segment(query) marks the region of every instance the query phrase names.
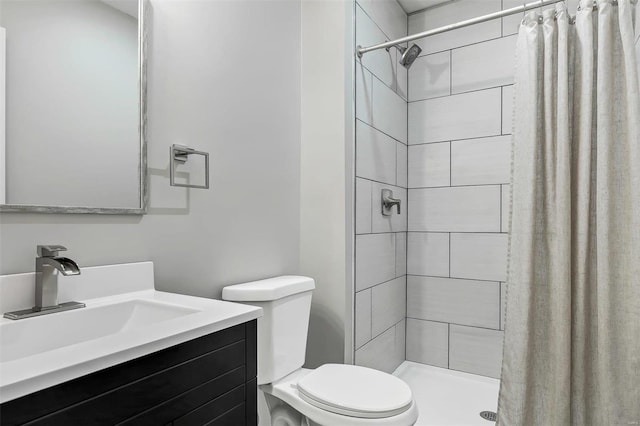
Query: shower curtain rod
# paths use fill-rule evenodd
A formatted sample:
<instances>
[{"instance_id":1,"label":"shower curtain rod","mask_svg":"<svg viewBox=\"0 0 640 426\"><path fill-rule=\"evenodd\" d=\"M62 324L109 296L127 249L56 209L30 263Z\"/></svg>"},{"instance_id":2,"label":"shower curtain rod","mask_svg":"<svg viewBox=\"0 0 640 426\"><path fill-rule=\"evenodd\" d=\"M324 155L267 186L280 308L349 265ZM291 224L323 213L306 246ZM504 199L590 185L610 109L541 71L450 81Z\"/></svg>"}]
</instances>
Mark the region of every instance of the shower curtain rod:
<instances>
[{"instance_id":1,"label":"shower curtain rod","mask_svg":"<svg viewBox=\"0 0 640 426\"><path fill-rule=\"evenodd\" d=\"M529 10L557 3L565 0L540 0L497 12L478 17L426 31L368 47L357 46L356 51L359 58L365 53L384 48L388 48L399 44L415 40L464 27L503 17L511 15L525 12Z\"/></svg>"}]
</instances>

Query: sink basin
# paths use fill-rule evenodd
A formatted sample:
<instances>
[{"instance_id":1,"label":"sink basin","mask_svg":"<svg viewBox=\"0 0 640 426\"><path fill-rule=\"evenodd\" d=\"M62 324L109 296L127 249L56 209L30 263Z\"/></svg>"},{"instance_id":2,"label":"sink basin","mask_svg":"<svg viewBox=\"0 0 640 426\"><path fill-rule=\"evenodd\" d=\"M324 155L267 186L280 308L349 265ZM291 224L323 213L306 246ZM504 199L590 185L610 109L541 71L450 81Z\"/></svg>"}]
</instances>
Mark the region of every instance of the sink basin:
<instances>
[{"instance_id":1,"label":"sink basin","mask_svg":"<svg viewBox=\"0 0 640 426\"><path fill-rule=\"evenodd\" d=\"M3 325L0 337L0 362L4 362L91 340L173 319L200 311L197 309L150 300L129 300L104 306L90 307L21 320Z\"/></svg>"},{"instance_id":2,"label":"sink basin","mask_svg":"<svg viewBox=\"0 0 640 426\"><path fill-rule=\"evenodd\" d=\"M125 264L84 267L80 276L59 277L58 298L59 302L76 301L86 304L84 308L17 320L0 318L0 404L52 386L98 371L258 318L263 312L258 307L155 290L153 265L150 261ZM0 313L32 307L35 296L35 273L0 275Z\"/></svg>"}]
</instances>

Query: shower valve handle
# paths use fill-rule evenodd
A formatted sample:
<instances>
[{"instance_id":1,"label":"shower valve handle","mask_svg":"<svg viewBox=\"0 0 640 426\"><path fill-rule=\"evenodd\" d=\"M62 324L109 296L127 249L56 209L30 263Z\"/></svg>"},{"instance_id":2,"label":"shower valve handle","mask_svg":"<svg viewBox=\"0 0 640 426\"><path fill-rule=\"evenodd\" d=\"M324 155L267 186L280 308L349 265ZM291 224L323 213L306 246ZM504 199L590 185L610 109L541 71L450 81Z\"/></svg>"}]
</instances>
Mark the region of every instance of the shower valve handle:
<instances>
[{"instance_id":1,"label":"shower valve handle","mask_svg":"<svg viewBox=\"0 0 640 426\"><path fill-rule=\"evenodd\" d=\"M390 216L392 213L393 206L396 206L397 215L401 213L401 200L399 199L393 198L393 192L388 189L382 189L381 197L382 203L382 214L385 216Z\"/></svg>"}]
</instances>

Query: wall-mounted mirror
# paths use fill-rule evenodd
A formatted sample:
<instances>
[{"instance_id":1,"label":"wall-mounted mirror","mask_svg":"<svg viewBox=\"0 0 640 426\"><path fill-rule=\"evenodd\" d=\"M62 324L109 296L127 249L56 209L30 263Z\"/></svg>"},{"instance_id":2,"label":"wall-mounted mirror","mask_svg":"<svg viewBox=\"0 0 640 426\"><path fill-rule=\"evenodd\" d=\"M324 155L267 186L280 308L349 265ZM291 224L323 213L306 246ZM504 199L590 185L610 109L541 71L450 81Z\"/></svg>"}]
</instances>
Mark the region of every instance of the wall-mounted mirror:
<instances>
[{"instance_id":1,"label":"wall-mounted mirror","mask_svg":"<svg viewBox=\"0 0 640 426\"><path fill-rule=\"evenodd\" d=\"M58 213L142 214L146 213L145 66L145 12L149 9L143 0L0 0L0 211Z\"/></svg>"}]
</instances>

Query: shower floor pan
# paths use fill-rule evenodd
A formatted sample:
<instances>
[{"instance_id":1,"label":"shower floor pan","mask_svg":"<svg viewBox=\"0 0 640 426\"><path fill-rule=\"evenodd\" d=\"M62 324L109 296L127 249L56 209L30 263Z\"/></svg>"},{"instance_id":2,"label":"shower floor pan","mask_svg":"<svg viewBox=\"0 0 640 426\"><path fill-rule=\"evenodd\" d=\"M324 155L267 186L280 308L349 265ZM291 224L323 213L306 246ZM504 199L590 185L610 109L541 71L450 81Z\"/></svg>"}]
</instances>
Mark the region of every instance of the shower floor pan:
<instances>
[{"instance_id":1,"label":"shower floor pan","mask_svg":"<svg viewBox=\"0 0 640 426\"><path fill-rule=\"evenodd\" d=\"M392 373L406 382L411 388L420 413L416 426L491 426L496 423L480 418L480 411L496 411L499 386L499 380L482 376L426 365L409 361L405 361Z\"/></svg>"}]
</instances>

